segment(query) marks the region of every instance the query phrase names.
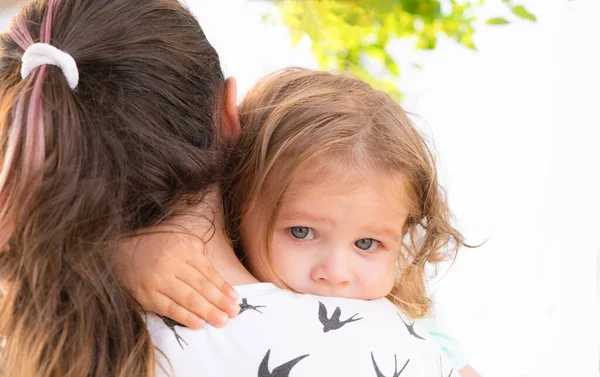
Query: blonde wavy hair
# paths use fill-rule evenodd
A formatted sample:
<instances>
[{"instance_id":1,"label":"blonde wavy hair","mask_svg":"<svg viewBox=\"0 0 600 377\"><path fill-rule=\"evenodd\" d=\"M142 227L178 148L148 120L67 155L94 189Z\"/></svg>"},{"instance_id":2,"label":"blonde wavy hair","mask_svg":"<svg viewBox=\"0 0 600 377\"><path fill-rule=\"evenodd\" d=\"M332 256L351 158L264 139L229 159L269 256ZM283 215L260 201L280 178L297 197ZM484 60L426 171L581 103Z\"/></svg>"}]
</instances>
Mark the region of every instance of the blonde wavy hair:
<instances>
[{"instance_id":1,"label":"blonde wavy hair","mask_svg":"<svg viewBox=\"0 0 600 377\"><path fill-rule=\"evenodd\" d=\"M240 227L259 201L266 220L260 226L262 254L255 257L259 264L270 266L272 280L285 285L277 275L271 262L271 244L274 227L284 195L297 169L306 162L316 157L332 161L364 165L377 169L383 174L395 175L400 174L407 180L410 211L403 229L403 243L398 262L398 278L387 298L410 316L417 318L429 314L431 303L425 288L425 263L435 264L454 257L461 246L466 245L462 236L451 224L451 216L443 189L439 186L435 158L424 137L415 127L400 105L389 96L356 78L345 75L294 68L289 68L265 77L247 94L239 108L242 132L229 164L230 182L224 192L225 204L232 240L238 241ZM243 259L243 251L238 251Z\"/></svg>"}]
</instances>

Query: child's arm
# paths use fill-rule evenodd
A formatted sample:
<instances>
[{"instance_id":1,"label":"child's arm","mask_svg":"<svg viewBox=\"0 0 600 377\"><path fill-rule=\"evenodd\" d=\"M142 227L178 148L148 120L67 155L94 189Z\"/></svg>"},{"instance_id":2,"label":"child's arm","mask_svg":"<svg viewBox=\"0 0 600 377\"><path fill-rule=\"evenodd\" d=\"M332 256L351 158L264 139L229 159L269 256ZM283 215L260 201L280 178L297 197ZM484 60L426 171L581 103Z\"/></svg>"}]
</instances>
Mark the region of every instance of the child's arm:
<instances>
[{"instance_id":1,"label":"child's arm","mask_svg":"<svg viewBox=\"0 0 600 377\"><path fill-rule=\"evenodd\" d=\"M116 262L116 272L120 281L144 309L170 318L191 328L201 328L207 323L217 327L222 327L227 323L228 317L233 317L238 314L237 293L219 274L205 255L205 244L197 238L182 233L180 228L165 226L156 226L149 232L134 237L123 244Z\"/></svg>"}]
</instances>

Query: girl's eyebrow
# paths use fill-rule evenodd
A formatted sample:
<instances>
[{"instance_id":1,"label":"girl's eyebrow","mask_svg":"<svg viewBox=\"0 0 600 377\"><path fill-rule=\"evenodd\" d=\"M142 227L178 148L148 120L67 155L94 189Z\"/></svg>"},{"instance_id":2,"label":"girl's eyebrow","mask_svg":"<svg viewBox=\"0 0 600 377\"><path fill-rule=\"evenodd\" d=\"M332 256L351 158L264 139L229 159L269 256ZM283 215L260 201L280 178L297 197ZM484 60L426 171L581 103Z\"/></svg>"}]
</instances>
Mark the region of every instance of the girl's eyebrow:
<instances>
[{"instance_id":1,"label":"girl's eyebrow","mask_svg":"<svg viewBox=\"0 0 600 377\"><path fill-rule=\"evenodd\" d=\"M287 221L304 221L321 223L325 223L333 226L336 222L332 218L328 218L324 216L319 215L305 211L293 210L289 210L282 214L281 219Z\"/></svg>"},{"instance_id":2,"label":"girl's eyebrow","mask_svg":"<svg viewBox=\"0 0 600 377\"><path fill-rule=\"evenodd\" d=\"M368 226L361 229L361 233L363 230L366 234L383 235L389 237L397 241L401 240L402 236L401 232L402 226L397 228L386 226Z\"/></svg>"}]
</instances>

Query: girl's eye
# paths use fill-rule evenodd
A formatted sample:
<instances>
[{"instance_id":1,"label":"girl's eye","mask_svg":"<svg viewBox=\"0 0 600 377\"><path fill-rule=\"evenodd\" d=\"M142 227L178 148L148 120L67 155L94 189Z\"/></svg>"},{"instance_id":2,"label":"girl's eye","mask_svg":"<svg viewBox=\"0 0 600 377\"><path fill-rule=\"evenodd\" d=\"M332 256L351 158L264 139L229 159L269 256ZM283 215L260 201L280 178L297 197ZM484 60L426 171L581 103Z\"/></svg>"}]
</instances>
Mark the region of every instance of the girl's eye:
<instances>
[{"instance_id":1,"label":"girl's eye","mask_svg":"<svg viewBox=\"0 0 600 377\"><path fill-rule=\"evenodd\" d=\"M380 244L379 241L375 240L371 238L364 238L356 241L355 241L354 245L358 248L362 250L368 251L373 250Z\"/></svg>"},{"instance_id":2,"label":"girl's eye","mask_svg":"<svg viewBox=\"0 0 600 377\"><path fill-rule=\"evenodd\" d=\"M310 240L314 238L314 233L312 228L299 226L300 227L294 227L288 228L288 230L293 237L299 240Z\"/></svg>"}]
</instances>

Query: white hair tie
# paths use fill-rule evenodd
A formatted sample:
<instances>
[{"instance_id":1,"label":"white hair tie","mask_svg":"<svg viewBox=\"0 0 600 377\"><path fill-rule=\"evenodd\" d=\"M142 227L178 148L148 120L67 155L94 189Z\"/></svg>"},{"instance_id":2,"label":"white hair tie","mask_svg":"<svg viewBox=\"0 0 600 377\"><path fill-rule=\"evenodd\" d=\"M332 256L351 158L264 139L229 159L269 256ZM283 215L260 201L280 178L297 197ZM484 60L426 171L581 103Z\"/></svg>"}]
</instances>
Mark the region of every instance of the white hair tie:
<instances>
[{"instance_id":1,"label":"white hair tie","mask_svg":"<svg viewBox=\"0 0 600 377\"><path fill-rule=\"evenodd\" d=\"M49 44L43 43L35 43L27 48L22 57L22 64L21 71L22 79L24 79L34 70L40 66L46 64L55 65L61 69L66 79L69 86L72 90L77 87L79 79L79 72L75 61L71 55Z\"/></svg>"}]
</instances>

